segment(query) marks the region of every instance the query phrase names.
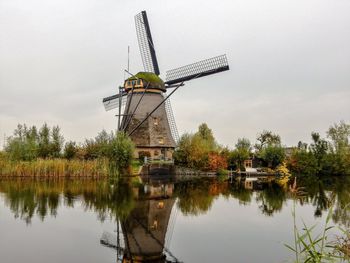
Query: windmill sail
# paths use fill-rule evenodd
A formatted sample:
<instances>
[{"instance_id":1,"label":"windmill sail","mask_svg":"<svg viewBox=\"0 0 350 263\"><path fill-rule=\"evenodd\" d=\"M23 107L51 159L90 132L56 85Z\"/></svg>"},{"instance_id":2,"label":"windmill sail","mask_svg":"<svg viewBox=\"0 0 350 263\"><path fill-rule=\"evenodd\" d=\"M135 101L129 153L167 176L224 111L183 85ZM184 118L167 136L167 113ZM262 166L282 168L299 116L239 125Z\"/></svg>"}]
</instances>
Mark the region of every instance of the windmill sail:
<instances>
[{"instance_id":1,"label":"windmill sail","mask_svg":"<svg viewBox=\"0 0 350 263\"><path fill-rule=\"evenodd\" d=\"M224 71L229 70L229 67L226 55L222 55L204 60L172 70L166 72L166 80L165 84L170 85L202 77L220 72Z\"/></svg>"},{"instance_id":2,"label":"windmill sail","mask_svg":"<svg viewBox=\"0 0 350 263\"><path fill-rule=\"evenodd\" d=\"M169 124L171 132L171 134L176 143L180 142L179 141L179 135L175 119L172 108L170 98L168 98L165 103L165 107Z\"/></svg>"},{"instance_id":3,"label":"windmill sail","mask_svg":"<svg viewBox=\"0 0 350 263\"><path fill-rule=\"evenodd\" d=\"M108 111L119 107L120 99L120 95L118 94L111 96L103 99L103 103L106 111ZM127 93L125 92L123 92L121 96L121 106L125 106L126 102L126 97Z\"/></svg>"},{"instance_id":4,"label":"windmill sail","mask_svg":"<svg viewBox=\"0 0 350 263\"><path fill-rule=\"evenodd\" d=\"M161 74L160 73L157 60L153 42L149 25L147 17L146 11L142 11L142 12L136 15L135 18L136 31L140 50L144 68L146 72L152 72L156 74L157 75Z\"/></svg>"}]
</instances>

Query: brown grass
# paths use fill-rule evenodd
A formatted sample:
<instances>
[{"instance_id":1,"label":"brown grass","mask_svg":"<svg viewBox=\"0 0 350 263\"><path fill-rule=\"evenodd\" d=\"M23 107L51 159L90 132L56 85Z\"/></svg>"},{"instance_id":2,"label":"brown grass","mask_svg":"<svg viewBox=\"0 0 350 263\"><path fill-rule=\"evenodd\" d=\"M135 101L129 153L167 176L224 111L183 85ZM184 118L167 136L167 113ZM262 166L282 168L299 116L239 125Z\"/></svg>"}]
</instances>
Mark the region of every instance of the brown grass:
<instances>
[{"instance_id":1,"label":"brown grass","mask_svg":"<svg viewBox=\"0 0 350 263\"><path fill-rule=\"evenodd\" d=\"M107 159L83 160L50 159L40 159L32 161L10 161L6 159L0 159L0 176L3 177L95 177L103 177L108 176L109 172L109 163Z\"/></svg>"}]
</instances>

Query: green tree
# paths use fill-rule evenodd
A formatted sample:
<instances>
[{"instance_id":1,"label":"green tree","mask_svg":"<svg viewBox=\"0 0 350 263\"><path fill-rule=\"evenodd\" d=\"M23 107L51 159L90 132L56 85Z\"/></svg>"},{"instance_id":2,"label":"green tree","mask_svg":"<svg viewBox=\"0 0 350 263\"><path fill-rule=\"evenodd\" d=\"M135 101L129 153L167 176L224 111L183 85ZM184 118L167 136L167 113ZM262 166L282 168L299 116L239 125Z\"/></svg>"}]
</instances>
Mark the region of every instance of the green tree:
<instances>
[{"instance_id":1,"label":"green tree","mask_svg":"<svg viewBox=\"0 0 350 263\"><path fill-rule=\"evenodd\" d=\"M188 163L189 167L191 167L199 169L203 169L208 166L207 165L210 151L210 146L208 145L208 141L198 134L195 134L191 139L190 154L188 157Z\"/></svg>"},{"instance_id":2,"label":"green tree","mask_svg":"<svg viewBox=\"0 0 350 263\"><path fill-rule=\"evenodd\" d=\"M49 157L50 151L50 129L46 123L44 123L39 132L39 136L38 151L38 157L45 158Z\"/></svg>"},{"instance_id":3,"label":"green tree","mask_svg":"<svg viewBox=\"0 0 350 263\"><path fill-rule=\"evenodd\" d=\"M296 173L297 175L306 176L313 176L317 174L318 172L318 164L317 160L313 154L305 149L299 150L300 149L293 151L293 152L289 160L289 164L288 167L292 173Z\"/></svg>"},{"instance_id":4,"label":"green tree","mask_svg":"<svg viewBox=\"0 0 350 263\"><path fill-rule=\"evenodd\" d=\"M327 133L327 137L331 139L330 148L330 153L328 157L329 161L329 165L331 168L333 174L350 175L350 147L349 143L350 135L350 125L345 123L342 120L339 124L335 124L328 129Z\"/></svg>"},{"instance_id":5,"label":"green tree","mask_svg":"<svg viewBox=\"0 0 350 263\"><path fill-rule=\"evenodd\" d=\"M215 150L217 146L213 134L212 130L210 129L206 123L202 123L198 128L198 132L196 133L200 138L204 140L204 141L207 145L207 146L210 151L214 151Z\"/></svg>"},{"instance_id":6,"label":"green tree","mask_svg":"<svg viewBox=\"0 0 350 263\"><path fill-rule=\"evenodd\" d=\"M309 147L311 152L317 160L318 172L319 173L324 169L326 161L328 148L328 142L324 139L321 138L319 133L315 132L312 132L311 136L313 141L313 143L311 143Z\"/></svg>"},{"instance_id":7,"label":"green tree","mask_svg":"<svg viewBox=\"0 0 350 263\"><path fill-rule=\"evenodd\" d=\"M265 130L257 136L257 144L256 142L255 147L259 153L261 151L267 146L270 145L280 145L281 143L280 135L274 134L270 131Z\"/></svg>"},{"instance_id":8,"label":"green tree","mask_svg":"<svg viewBox=\"0 0 350 263\"><path fill-rule=\"evenodd\" d=\"M109 134L104 130L98 133L98 134L95 138L95 143L98 150L98 156L100 157L107 156L108 152L108 146L113 139L114 137L113 133Z\"/></svg>"},{"instance_id":9,"label":"green tree","mask_svg":"<svg viewBox=\"0 0 350 263\"><path fill-rule=\"evenodd\" d=\"M332 143L333 148L334 146L334 151L338 153L345 153L349 151L349 147L350 129L350 125L345 123L346 122L342 121L338 124L335 124L331 126L327 132L327 136L331 139Z\"/></svg>"},{"instance_id":10,"label":"green tree","mask_svg":"<svg viewBox=\"0 0 350 263\"><path fill-rule=\"evenodd\" d=\"M263 160L264 164L271 168L275 168L283 162L285 158L285 153L283 148L281 145L281 140L280 136L269 131L264 130L263 132L259 134L257 138L257 142L255 145L257 152L256 151L257 156Z\"/></svg>"},{"instance_id":11,"label":"green tree","mask_svg":"<svg viewBox=\"0 0 350 263\"><path fill-rule=\"evenodd\" d=\"M244 161L248 159L250 157L251 153L251 144L249 140L245 138L239 138L236 144L235 145L235 149L231 152L230 156L230 160L229 163L234 166L235 166L240 169L243 169L243 165Z\"/></svg>"},{"instance_id":12,"label":"green tree","mask_svg":"<svg viewBox=\"0 0 350 263\"><path fill-rule=\"evenodd\" d=\"M58 158L61 156L62 146L63 148L64 139L62 135L60 134L60 130L59 126L54 126L52 129L51 133L51 137L52 139L50 143L50 154L49 152L50 157Z\"/></svg>"},{"instance_id":13,"label":"green tree","mask_svg":"<svg viewBox=\"0 0 350 263\"><path fill-rule=\"evenodd\" d=\"M68 160L72 159L76 157L77 150L78 150L75 142L71 141L70 141L66 143L64 149L64 158L68 159Z\"/></svg>"},{"instance_id":14,"label":"green tree","mask_svg":"<svg viewBox=\"0 0 350 263\"><path fill-rule=\"evenodd\" d=\"M18 124L17 128L14 131L13 136L7 138L7 143L5 149L10 159L15 160L24 160L29 161L37 158L38 152L38 138L37 131L35 125L29 128L25 125Z\"/></svg>"},{"instance_id":15,"label":"green tree","mask_svg":"<svg viewBox=\"0 0 350 263\"><path fill-rule=\"evenodd\" d=\"M188 157L190 156L191 152L191 142L193 135L188 134L190 133L186 133L182 135L179 140L176 151L174 153L174 158L175 162L179 165L186 166L188 166L189 161Z\"/></svg>"},{"instance_id":16,"label":"green tree","mask_svg":"<svg viewBox=\"0 0 350 263\"><path fill-rule=\"evenodd\" d=\"M187 133L182 136L179 141L178 146L174 154L174 158L176 163L180 165L203 170L207 169L210 165L209 164L209 154L214 153L220 154L220 147L216 143L212 131L208 128L207 124L204 123L199 126L198 131L194 134L189 134Z\"/></svg>"},{"instance_id":17,"label":"green tree","mask_svg":"<svg viewBox=\"0 0 350 263\"><path fill-rule=\"evenodd\" d=\"M283 162L285 158L285 154L284 150L281 146L275 145L269 145L263 149L260 156L264 160L268 167L273 168L275 168Z\"/></svg>"},{"instance_id":18,"label":"green tree","mask_svg":"<svg viewBox=\"0 0 350 263\"><path fill-rule=\"evenodd\" d=\"M134 144L126 133L122 132L118 132L115 137L111 140L108 146L107 155L111 165L111 168L115 169L119 172L125 172L128 167L130 166L132 161L135 148Z\"/></svg>"}]
</instances>

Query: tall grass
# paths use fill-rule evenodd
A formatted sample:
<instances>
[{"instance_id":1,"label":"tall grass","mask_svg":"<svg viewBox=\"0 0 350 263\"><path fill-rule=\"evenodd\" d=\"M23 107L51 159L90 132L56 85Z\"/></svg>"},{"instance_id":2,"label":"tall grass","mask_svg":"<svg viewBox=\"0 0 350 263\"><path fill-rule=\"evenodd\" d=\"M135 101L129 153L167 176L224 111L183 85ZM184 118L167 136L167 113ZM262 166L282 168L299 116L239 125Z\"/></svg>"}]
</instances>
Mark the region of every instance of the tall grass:
<instances>
[{"instance_id":1,"label":"tall grass","mask_svg":"<svg viewBox=\"0 0 350 263\"><path fill-rule=\"evenodd\" d=\"M315 234L314 231L316 225L309 227L303 221L303 227L300 231L297 226L296 221L296 200L304 197L305 193L303 189L297 186L295 177L294 184L290 188L293 199L293 210L292 208L294 243L291 245L285 244L285 246L293 252L295 256L294 263L305 263L307 262L312 263L335 262L347 262L347 253L343 250L347 248L349 234L343 238L342 237L343 243L337 242L329 239L329 231L333 228L330 224L333 212L333 206L331 205L326 218L324 225L320 234Z\"/></svg>"},{"instance_id":2,"label":"tall grass","mask_svg":"<svg viewBox=\"0 0 350 263\"><path fill-rule=\"evenodd\" d=\"M80 160L76 159L72 160L62 159L39 159L31 161L12 161L5 159L0 159L0 176L5 177L75 177L104 177L109 175L109 161L103 157L99 159L89 160Z\"/></svg>"}]
</instances>

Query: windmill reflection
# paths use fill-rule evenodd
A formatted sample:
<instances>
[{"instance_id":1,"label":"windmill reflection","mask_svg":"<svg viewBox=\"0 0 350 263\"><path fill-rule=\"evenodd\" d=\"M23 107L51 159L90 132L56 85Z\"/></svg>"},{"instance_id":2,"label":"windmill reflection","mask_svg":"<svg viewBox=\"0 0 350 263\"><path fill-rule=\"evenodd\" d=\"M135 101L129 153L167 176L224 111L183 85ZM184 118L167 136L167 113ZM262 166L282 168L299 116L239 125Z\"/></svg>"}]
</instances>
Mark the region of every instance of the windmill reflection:
<instances>
[{"instance_id":1,"label":"windmill reflection","mask_svg":"<svg viewBox=\"0 0 350 263\"><path fill-rule=\"evenodd\" d=\"M175 199L173 196L174 184L170 182L163 182L159 181L155 182L151 181L133 189L136 196L136 202L134 208L125 219L118 222L117 231L116 235L114 234L103 233L101 240L101 244L115 248L117 251L117 262L179 262L168 249L176 217L176 212Z\"/></svg>"}]
</instances>

